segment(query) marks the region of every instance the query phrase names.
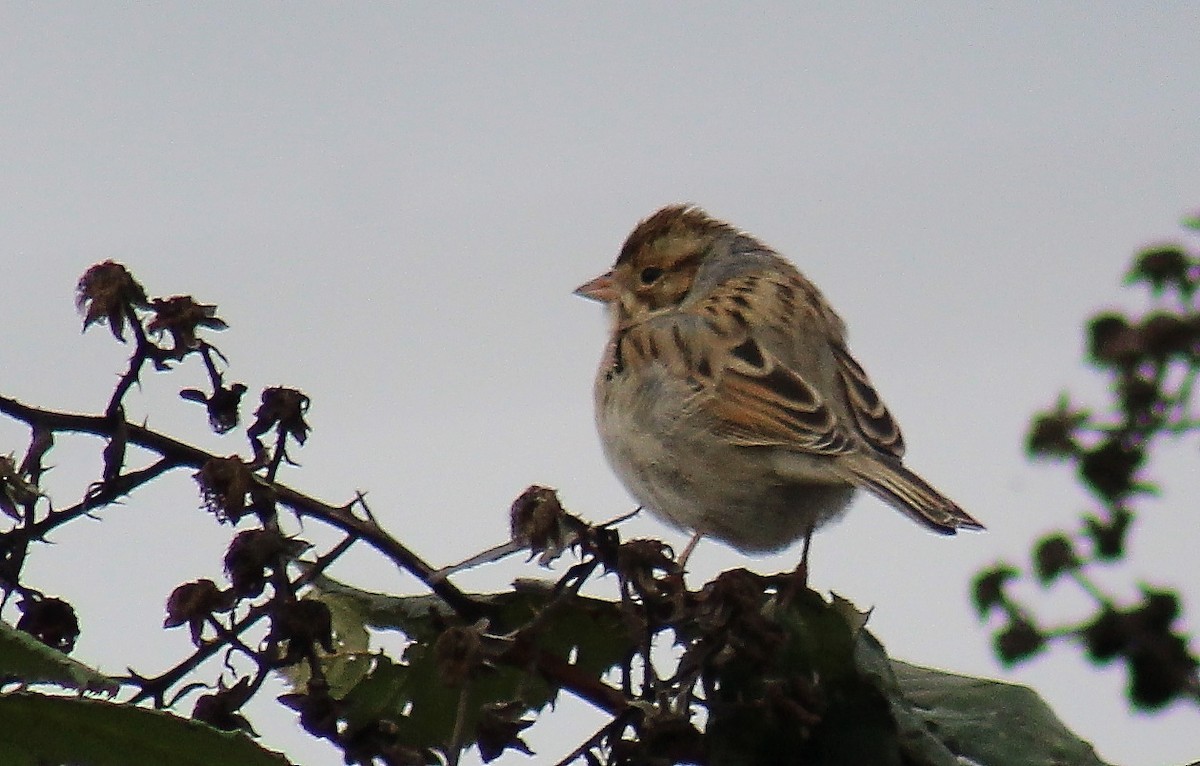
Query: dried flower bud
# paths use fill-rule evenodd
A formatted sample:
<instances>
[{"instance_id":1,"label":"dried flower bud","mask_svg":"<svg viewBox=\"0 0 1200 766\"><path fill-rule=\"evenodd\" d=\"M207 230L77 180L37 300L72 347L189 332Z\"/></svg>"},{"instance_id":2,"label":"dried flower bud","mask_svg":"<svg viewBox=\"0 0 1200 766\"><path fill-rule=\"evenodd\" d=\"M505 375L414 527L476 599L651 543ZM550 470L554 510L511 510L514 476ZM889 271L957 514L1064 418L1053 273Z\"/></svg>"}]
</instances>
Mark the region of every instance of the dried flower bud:
<instances>
[{"instance_id":1,"label":"dried flower bud","mask_svg":"<svg viewBox=\"0 0 1200 766\"><path fill-rule=\"evenodd\" d=\"M527 707L519 701L488 702L481 707L476 728L476 744L485 763L489 763L497 758L508 748L527 755L535 754L519 736L522 731L532 725L533 721L522 717L527 711Z\"/></svg>"},{"instance_id":2,"label":"dried flower bud","mask_svg":"<svg viewBox=\"0 0 1200 766\"><path fill-rule=\"evenodd\" d=\"M147 308L149 304L144 289L124 266L109 260L89 268L78 281L76 303L78 309L84 313L83 331L94 323L106 320L115 339L124 342L124 329L128 313L135 308Z\"/></svg>"},{"instance_id":3,"label":"dried flower bud","mask_svg":"<svg viewBox=\"0 0 1200 766\"><path fill-rule=\"evenodd\" d=\"M245 731L256 736L258 736L246 718L237 712L248 700L252 693L252 689L249 678L244 677L231 688L221 689L215 693L203 695L197 699L192 714L193 719L198 720L225 731Z\"/></svg>"},{"instance_id":4,"label":"dried flower bud","mask_svg":"<svg viewBox=\"0 0 1200 766\"><path fill-rule=\"evenodd\" d=\"M236 427L239 421L239 407L241 399L248 387L240 383L236 383L229 387L219 386L210 397L202 391L195 389L184 389L180 391L180 397L186 400L193 401L204 404L207 410L210 426L216 434L224 434Z\"/></svg>"},{"instance_id":5,"label":"dried flower bud","mask_svg":"<svg viewBox=\"0 0 1200 766\"><path fill-rule=\"evenodd\" d=\"M311 401L309 397L299 390L283 387L273 387L263 390L260 407L255 412L256 420L248 429L248 434L253 438L259 437L273 427L278 428L279 432L290 436L301 445L305 443L310 427L304 419Z\"/></svg>"},{"instance_id":6,"label":"dried flower bud","mask_svg":"<svg viewBox=\"0 0 1200 766\"><path fill-rule=\"evenodd\" d=\"M216 306L197 303L192 297L187 295L153 300L151 306L155 312L155 316L147 326L147 330L158 335L169 333L173 340L175 353L181 355L185 351L198 347L199 343L196 333L200 327L216 330L225 330L229 326L215 315Z\"/></svg>"},{"instance_id":7,"label":"dried flower bud","mask_svg":"<svg viewBox=\"0 0 1200 766\"><path fill-rule=\"evenodd\" d=\"M286 644L286 651L280 661L282 665L294 664L306 658L314 645L318 645L328 653L334 650L331 612L325 603L310 598L297 601L277 602L271 612L271 626L268 636L270 640Z\"/></svg>"},{"instance_id":8,"label":"dried flower bud","mask_svg":"<svg viewBox=\"0 0 1200 766\"><path fill-rule=\"evenodd\" d=\"M218 612L227 612L235 605L232 591L222 591L211 579L200 579L176 587L169 596L166 607L167 614L163 624L163 628L171 628L185 624L189 625L193 643L198 646L202 641L201 635L205 621Z\"/></svg>"},{"instance_id":9,"label":"dried flower bud","mask_svg":"<svg viewBox=\"0 0 1200 766\"><path fill-rule=\"evenodd\" d=\"M486 625L482 623L471 626L451 626L439 635L434 645L434 650L441 678L448 686L459 687L484 664L483 633Z\"/></svg>"},{"instance_id":10,"label":"dried flower bud","mask_svg":"<svg viewBox=\"0 0 1200 766\"><path fill-rule=\"evenodd\" d=\"M37 486L29 482L27 478L17 467L13 455L0 455L0 512L18 521L22 520L22 512L20 507L37 500L41 495Z\"/></svg>"},{"instance_id":11,"label":"dried flower bud","mask_svg":"<svg viewBox=\"0 0 1200 766\"><path fill-rule=\"evenodd\" d=\"M235 594L239 597L255 597L262 593L269 573L283 562L292 560L311 546L306 541L285 537L278 532L270 529L251 529L239 533L231 542L224 558L224 564Z\"/></svg>"},{"instance_id":12,"label":"dried flower bud","mask_svg":"<svg viewBox=\"0 0 1200 766\"><path fill-rule=\"evenodd\" d=\"M73 649L80 632L79 622L73 607L63 599L52 598L29 599L23 600L19 606L22 614L17 623L17 629L28 633L46 645L65 653L70 653Z\"/></svg>"},{"instance_id":13,"label":"dried flower bud","mask_svg":"<svg viewBox=\"0 0 1200 766\"><path fill-rule=\"evenodd\" d=\"M268 484L253 474L250 466L235 455L224 458L212 458L205 463L199 472L193 475L200 487L205 509L212 513L221 521L236 523L248 512L256 512L260 518L271 518L274 514L274 492Z\"/></svg>"},{"instance_id":14,"label":"dried flower bud","mask_svg":"<svg viewBox=\"0 0 1200 766\"><path fill-rule=\"evenodd\" d=\"M510 528L513 541L529 548L531 553L538 556L540 564L547 565L580 540L580 535L587 525L564 510L555 490L542 486L530 485L513 503L510 509Z\"/></svg>"}]
</instances>

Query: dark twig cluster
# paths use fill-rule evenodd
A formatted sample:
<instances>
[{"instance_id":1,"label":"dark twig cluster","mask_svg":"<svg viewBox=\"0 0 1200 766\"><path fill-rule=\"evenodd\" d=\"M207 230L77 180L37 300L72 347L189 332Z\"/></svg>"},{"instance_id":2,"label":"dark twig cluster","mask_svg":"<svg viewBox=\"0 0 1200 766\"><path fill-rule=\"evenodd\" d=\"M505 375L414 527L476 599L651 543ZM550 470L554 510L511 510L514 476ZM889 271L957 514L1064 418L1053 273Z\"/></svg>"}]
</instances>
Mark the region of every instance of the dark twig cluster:
<instances>
[{"instance_id":1,"label":"dark twig cluster","mask_svg":"<svg viewBox=\"0 0 1200 766\"><path fill-rule=\"evenodd\" d=\"M198 303L188 295L153 300L124 267L111 261L93 266L78 282L78 301L85 327L106 322L116 339L125 343L127 330L133 336L133 352L102 415L79 415L34 407L0 396L0 412L31 427L30 443L19 465L12 457L0 457L0 508L12 523L0 533L0 586L6 600L17 593L22 616L17 626L53 647L69 653L81 629L74 607L65 599L45 595L22 577L31 546L46 541L51 532L120 500L172 469L192 469L206 506L221 521L236 525L248 516L256 524L235 534L224 559L229 585L224 589L208 578L182 584L167 598L166 628L188 624L196 650L167 671L148 678L133 671L124 681L133 690L128 702L148 700L161 707L175 702L198 685L179 686L207 659L218 654L248 658L255 670L198 698L192 716L222 728L250 728L238 711L258 690L270 672L297 663L306 663L314 689L325 683L320 653L333 647L328 610L322 602L301 599L302 590L357 541L372 546L417 578L430 579L433 569L378 525L360 495L343 506L333 506L291 489L277 480L281 465L290 464L288 442L302 446L310 429L304 419L310 400L300 391L279 387L266 389L248 434L251 457L219 457L125 419L123 403L149 363L156 371L168 371L192 355L202 359L210 390L184 389L180 396L206 405L211 428L218 433L229 433L240 421L238 410L246 385L225 382L221 352L201 335L203 331L226 329L214 306ZM45 459L59 433L93 434L103 441L101 475L78 502L54 509L38 488L47 469ZM284 533L278 519L280 507L343 531L343 540L296 573L293 565L311 546ZM464 618L477 619L485 612L482 605L443 579L429 587ZM154 455L148 464L130 467L128 457L131 444ZM266 634L250 638L250 629L266 620Z\"/></svg>"},{"instance_id":2,"label":"dark twig cluster","mask_svg":"<svg viewBox=\"0 0 1200 766\"><path fill-rule=\"evenodd\" d=\"M1178 245L1150 248L1137 256L1127 282L1148 288L1156 308L1138 319L1112 311L1093 317L1088 328L1091 364L1109 379L1114 400L1104 412L1075 406L1064 393L1055 407L1035 417L1026 444L1031 456L1071 464L1094 499L1094 508L1083 515L1077 532L1054 531L1037 541L1032 552L1032 572L1044 588L1070 581L1093 601L1096 612L1078 624L1047 625L1013 594L1010 585L1023 577L1019 569L1004 562L977 575L974 600L981 614L1003 613L1005 622L995 635L996 654L1007 663L1020 662L1042 651L1050 642L1075 642L1096 664L1123 660L1129 677L1128 697L1139 708L1157 708L1182 698L1200 702L1199 661L1179 630L1180 600L1171 589L1143 586L1139 602L1123 605L1097 582L1094 571L1123 560L1139 513L1145 511L1160 493L1146 475L1146 465L1161 443L1200 433L1200 419L1194 409L1194 385L1200 370L1200 307L1196 300L1200 282L1200 260Z\"/></svg>"}]
</instances>

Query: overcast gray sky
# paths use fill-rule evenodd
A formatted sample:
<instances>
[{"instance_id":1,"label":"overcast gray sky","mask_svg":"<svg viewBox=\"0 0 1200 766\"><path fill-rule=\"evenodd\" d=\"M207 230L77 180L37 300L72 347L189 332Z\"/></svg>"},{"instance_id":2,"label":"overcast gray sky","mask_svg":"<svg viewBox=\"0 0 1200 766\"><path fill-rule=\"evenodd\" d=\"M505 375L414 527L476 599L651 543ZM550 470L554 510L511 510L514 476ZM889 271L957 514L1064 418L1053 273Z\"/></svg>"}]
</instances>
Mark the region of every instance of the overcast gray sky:
<instances>
[{"instance_id":1,"label":"overcast gray sky","mask_svg":"<svg viewBox=\"0 0 1200 766\"><path fill-rule=\"evenodd\" d=\"M0 391L47 406L99 412L128 354L101 329L80 336L73 284L91 262L122 260L154 295L187 293L216 304L232 329L213 339L232 361L231 377L252 387L291 384L311 394L313 434L288 482L335 502L362 488L391 530L436 564L456 560L506 537L507 505L530 482L556 485L572 511L600 521L632 507L602 458L592 426L590 383L606 330L600 309L570 291L607 267L635 222L667 202L696 202L778 247L819 283L850 325L852 346L905 428L911 464L991 527L987 533L940 539L868 497L813 543L811 583L874 609L870 625L896 658L1033 685L1105 759L1131 766L1182 764L1200 755L1194 706L1141 717L1126 712L1121 671L1097 672L1073 652L1058 651L1009 673L998 666L967 599L969 576L1000 557L1023 561L1032 538L1058 525L1072 529L1088 499L1063 468L1029 465L1021 451L1027 418L1066 388L1099 403L1104 391L1081 362L1081 320L1099 307L1130 301L1117 287L1132 252L1150 242L1177 237L1179 217L1200 207L1200 6L1193 3L817 4L508 4L4 3L0 6L0 296ZM157 636L164 596L180 581L218 574L228 532L198 510L190 478L182 473L129 505L104 511L104 522L66 530L29 563L30 581L85 608L78 657L118 673L131 661L129 637ZM1195 449L1189 447L1153 510L1138 521L1129 569L1110 580L1126 596L1137 582L1184 586L1189 615L1198 614ZM203 377L194 363L172 377L149 376L130 413L224 455L245 446L205 434L198 409L173 394ZM766 573L793 566L799 550L750 561L710 541L691 559L695 581L741 564ZM257 717L257 728L303 764L336 764L337 755L293 735L291 716ZM97 460L65 443L50 488L58 504L72 503ZM393 593L416 587L368 555L338 575ZM143 672L160 669L187 650L179 631L147 642ZM516 566L465 576L470 587L501 587ZM637 519L626 533L685 540L651 519ZM0 453L23 449L24 430L0 422ZM530 741L547 759L570 745L544 732ZM600 725L580 707L563 707L584 733ZM128 596L153 607L99 617ZM1063 614L1086 614L1086 600L1055 597Z\"/></svg>"}]
</instances>

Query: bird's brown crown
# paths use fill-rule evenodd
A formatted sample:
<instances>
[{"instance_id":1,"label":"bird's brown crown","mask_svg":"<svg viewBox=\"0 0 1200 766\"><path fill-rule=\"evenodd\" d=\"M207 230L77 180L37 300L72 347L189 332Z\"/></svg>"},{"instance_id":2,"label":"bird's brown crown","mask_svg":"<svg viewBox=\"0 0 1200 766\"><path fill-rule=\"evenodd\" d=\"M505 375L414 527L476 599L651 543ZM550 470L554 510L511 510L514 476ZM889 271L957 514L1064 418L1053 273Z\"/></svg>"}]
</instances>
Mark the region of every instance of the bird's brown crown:
<instances>
[{"instance_id":1,"label":"bird's brown crown","mask_svg":"<svg viewBox=\"0 0 1200 766\"><path fill-rule=\"evenodd\" d=\"M674 253L694 252L700 250L717 235L724 233L738 233L732 226L711 216L701 208L693 205L671 205L661 209L638 224L625 242L615 265L619 266L641 257L645 258L648 250L668 250Z\"/></svg>"}]
</instances>

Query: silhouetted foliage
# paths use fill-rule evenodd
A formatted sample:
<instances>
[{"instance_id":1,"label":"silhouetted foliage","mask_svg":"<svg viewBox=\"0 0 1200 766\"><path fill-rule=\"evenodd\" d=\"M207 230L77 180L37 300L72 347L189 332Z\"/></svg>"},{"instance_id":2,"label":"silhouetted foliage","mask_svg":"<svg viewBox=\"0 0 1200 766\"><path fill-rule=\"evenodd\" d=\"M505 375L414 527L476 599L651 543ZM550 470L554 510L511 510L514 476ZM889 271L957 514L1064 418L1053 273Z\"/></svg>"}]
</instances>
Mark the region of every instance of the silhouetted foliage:
<instances>
[{"instance_id":1,"label":"silhouetted foliage","mask_svg":"<svg viewBox=\"0 0 1200 766\"><path fill-rule=\"evenodd\" d=\"M979 573L974 582L974 600L981 617L1001 612L1006 619L995 635L996 654L1007 664L1025 661L1053 643L1079 646L1091 661L1102 664L1121 659L1128 673L1128 701L1137 708L1156 709L1182 698L1200 702L1196 655L1179 629L1179 598L1174 591L1143 586L1140 601L1124 605L1098 585L1091 572L1126 560L1129 534L1139 514L1156 512L1156 504L1175 498L1160 498L1147 466L1164 441L1182 439L1200 433L1200 422L1193 407L1193 390L1200 367L1200 308L1196 300L1200 279L1200 259L1178 244L1148 248L1136 256L1125 281L1130 287L1148 289L1154 307L1140 318L1109 310L1088 321L1086 333L1090 364L1109 381L1113 401L1100 408L1077 406L1063 393L1054 407L1033 417L1026 446L1033 459L1062 461L1072 466L1094 499L1094 507L1083 514L1075 531L1051 531L1034 543L1031 570L1042 587L1054 588L1071 581L1095 602L1095 614L1076 624L1052 624L1034 617L1034 610L1014 596L1008 586L1021 580L1021 570L1006 562ZM1200 219L1187 222L1188 227L1200 230Z\"/></svg>"}]
</instances>

